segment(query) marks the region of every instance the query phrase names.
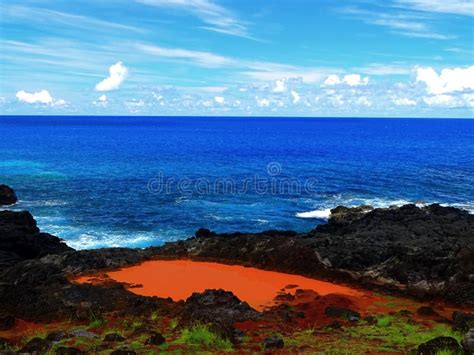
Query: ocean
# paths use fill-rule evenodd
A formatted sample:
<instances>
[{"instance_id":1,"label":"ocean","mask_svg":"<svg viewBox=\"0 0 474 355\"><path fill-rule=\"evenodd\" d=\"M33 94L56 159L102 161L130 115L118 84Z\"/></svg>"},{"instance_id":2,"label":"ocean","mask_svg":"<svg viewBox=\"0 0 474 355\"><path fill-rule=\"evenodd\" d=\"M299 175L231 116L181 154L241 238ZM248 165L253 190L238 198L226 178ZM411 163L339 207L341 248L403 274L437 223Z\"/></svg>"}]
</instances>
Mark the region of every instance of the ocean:
<instances>
[{"instance_id":1,"label":"ocean","mask_svg":"<svg viewBox=\"0 0 474 355\"><path fill-rule=\"evenodd\" d=\"M243 231L253 232L273 229L310 230L327 219L330 209L340 205L352 206L366 204L381 207L411 203L438 203L460 207L474 212L474 120L438 119L288 118L157 117L18 117L0 116L0 182L15 188L20 201L9 209L31 211L43 231L62 237L71 246L79 249L115 246L144 247L191 236L199 228L204 227L220 232Z\"/></svg>"}]
</instances>

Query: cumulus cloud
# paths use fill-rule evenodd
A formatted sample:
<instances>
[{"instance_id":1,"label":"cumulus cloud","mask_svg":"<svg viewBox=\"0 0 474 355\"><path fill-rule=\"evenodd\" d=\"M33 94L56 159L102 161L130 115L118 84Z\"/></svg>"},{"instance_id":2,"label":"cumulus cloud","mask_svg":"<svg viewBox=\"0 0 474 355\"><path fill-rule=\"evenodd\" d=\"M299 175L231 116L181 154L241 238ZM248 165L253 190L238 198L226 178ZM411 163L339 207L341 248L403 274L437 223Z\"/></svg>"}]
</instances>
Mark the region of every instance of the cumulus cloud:
<instances>
[{"instance_id":1,"label":"cumulus cloud","mask_svg":"<svg viewBox=\"0 0 474 355\"><path fill-rule=\"evenodd\" d=\"M348 74L341 78L340 79L338 75L329 75L325 81L324 82L322 86L332 86L336 85L345 84L352 87L364 85L367 85L369 81L369 78L367 77L362 78L361 75L357 74Z\"/></svg>"},{"instance_id":2,"label":"cumulus cloud","mask_svg":"<svg viewBox=\"0 0 474 355\"><path fill-rule=\"evenodd\" d=\"M259 99L261 98L256 97L257 105L260 107L269 107L270 103L271 102L267 99L265 98Z\"/></svg>"},{"instance_id":3,"label":"cumulus cloud","mask_svg":"<svg viewBox=\"0 0 474 355\"><path fill-rule=\"evenodd\" d=\"M216 100L214 101L220 104L224 104L225 100L224 97L220 96L215 96L214 100Z\"/></svg>"},{"instance_id":4,"label":"cumulus cloud","mask_svg":"<svg viewBox=\"0 0 474 355\"><path fill-rule=\"evenodd\" d=\"M300 96L298 92L292 90L291 93L291 94L293 98L293 103L296 104L300 101Z\"/></svg>"},{"instance_id":5,"label":"cumulus cloud","mask_svg":"<svg viewBox=\"0 0 474 355\"><path fill-rule=\"evenodd\" d=\"M122 62L118 62L115 64L109 67L109 77L98 83L94 88L98 91L109 91L118 89L123 82L126 78L128 73L128 69L124 66Z\"/></svg>"},{"instance_id":6,"label":"cumulus cloud","mask_svg":"<svg viewBox=\"0 0 474 355\"><path fill-rule=\"evenodd\" d=\"M16 97L19 101L30 104L43 104L53 106L61 106L66 104L65 100L61 99L55 100L47 90L42 90L38 92L33 93L29 93L22 90L16 93Z\"/></svg>"},{"instance_id":7,"label":"cumulus cloud","mask_svg":"<svg viewBox=\"0 0 474 355\"><path fill-rule=\"evenodd\" d=\"M101 95L97 101L93 101L93 104L96 105L100 106L105 107L108 105L108 97L105 95Z\"/></svg>"},{"instance_id":8,"label":"cumulus cloud","mask_svg":"<svg viewBox=\"0 0 474 355\"><path fill-rule=\"evenodd\" d=\"M273 89L273 92L277 93L281 93L286 91L287 89L285 85L285 81L283 80L276 80L275 83L275 85Z\"/></svg>"},{"instance_id":9,"label":"cumulus cloud","mask_svg":"<svg viewBox=\"0 0 474 355\"><path fill-rule=\"evenodd\" d=\"M417 71L416 82L421 82L426 85L428 93L436 95L453 93L454 92L461 92L467 89L474 90L474 65L466 68L456 68L452 69L446 68L442 70L439 75L432 67L424 68L418 68Z\"/></svg>"}]
</instances>

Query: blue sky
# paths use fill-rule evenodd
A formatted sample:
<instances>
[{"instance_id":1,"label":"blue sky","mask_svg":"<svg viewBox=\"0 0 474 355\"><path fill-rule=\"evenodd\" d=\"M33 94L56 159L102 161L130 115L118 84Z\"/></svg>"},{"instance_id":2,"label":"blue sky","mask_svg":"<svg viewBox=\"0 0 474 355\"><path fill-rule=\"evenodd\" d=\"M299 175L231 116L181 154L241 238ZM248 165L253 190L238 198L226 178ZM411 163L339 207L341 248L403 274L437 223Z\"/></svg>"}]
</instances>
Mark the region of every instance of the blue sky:
<instances>
[{"instance_id":1,"label":"blue sky","mask_svg":"<svg viewBox=\"0 0 474 355\"><path fill-rule=\"evenodd\" d=\"M0 0L0 114L184 115L335 116L414 117L474 117L474 0L351 0L343 1L321 0Z\"/></svg>"}]
</instances>

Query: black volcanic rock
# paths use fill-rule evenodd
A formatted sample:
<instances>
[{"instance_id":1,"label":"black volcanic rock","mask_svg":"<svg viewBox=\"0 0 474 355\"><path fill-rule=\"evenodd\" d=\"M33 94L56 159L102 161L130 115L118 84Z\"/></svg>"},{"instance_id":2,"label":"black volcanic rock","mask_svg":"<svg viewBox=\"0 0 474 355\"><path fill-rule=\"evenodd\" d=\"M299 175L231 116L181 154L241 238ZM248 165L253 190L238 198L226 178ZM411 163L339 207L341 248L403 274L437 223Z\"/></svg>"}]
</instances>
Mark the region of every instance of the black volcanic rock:
<instances>
[{"instance_id":1,"label":"black volcanic rock","mask_svg":"<svg viewBox=\"0 0 474 355\"><path fill-rule=\"evenodd\" d=\"M330 221L305 234L283 231L270 231L259 233L234 233L230 234L198 233L198 237L166 244L152 252L163 257L182 257L247 265L269 270L293 273L335 281L343 281L402 292L421 298L441 297L458 304L474 306L474 216L463 210L434 204L426 207L407 205L399 208L371 209L365 206L360 208L336 208Z\"/></svg>"},{"instance_id":2,"label":"black volcanic rock","mask_svg":"<svg viewBox=\"0 0 474 355\"><path fill-rule=\"evenodd\" d=\"M46 233L41 233L37 227L32 215L28 212L0 211L0 269L10 266L22 260L37 258L50 254L56 254L66 252L74 249L69 247L59 238Z\"/></svg>"},{"instance_id":3,"label":"black volcanic rock","mask_svg":"<svg viewBox=\"0 0 474 355\"><path fill-rule=\"evenodd\" d=\"M5 205L10 205L15 204L18 200L16 195L13 189L6 185L0 185L0 206Z\"/></svg>"},{"instance_id":4,"label":"black volcanic rock","mask_svg":"<svg viewBox=\"0 0 474 355\"><path fill-rule=\"evenodd\" d=\"M190 323L199 322L205 324L211 324L213 330L224 337L234 341L235 330L233 326L235 322L243 321L257 318L260 314L253 309L245 302L243 302L231 292L221 290L206 290L202 293L194 293L186 300L182 315L183 320Z\"/></svg>"}]
</instances>

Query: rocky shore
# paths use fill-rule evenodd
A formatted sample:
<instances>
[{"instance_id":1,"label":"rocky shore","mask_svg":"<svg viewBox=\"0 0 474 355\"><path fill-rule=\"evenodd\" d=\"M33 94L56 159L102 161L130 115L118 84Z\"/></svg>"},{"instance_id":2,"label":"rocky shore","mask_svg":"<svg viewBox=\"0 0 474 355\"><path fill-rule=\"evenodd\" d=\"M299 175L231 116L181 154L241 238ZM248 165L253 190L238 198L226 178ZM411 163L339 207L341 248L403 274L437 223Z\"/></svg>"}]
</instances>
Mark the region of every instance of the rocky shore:
<instances>
[{"instance_id":1,"label":"rocky shore","mask_svg":"<svg viewBox=\"0 0 474 355\"><path fill-rule=\"evenodd\" d=\"M422 207L407 205L398 208L374 209L368 206L354 208L338 207L334 209L328 222L306 233L299 234L291 231L267 231L260 233L242 233L220 234L204 229L197 230L195 237L144 249L115 248L77 251L67 246L60 238L39 231L33 218L29 212L0 211L0 331L12 328L17 320L32 322L82 322L90 320L90 316L128 318L148 316L153 312L167 319L180 319L182 325L207 324L222 338L237 344L244 335L234 324L254 321L279 323L306 315L308 306L297 315L293 307L282 305L263 313L257 312L230 293L216 290L194 295L184 302L174 302L170 299L139 296L129 291L125 285L113 282L98 285L90 284L78 284L71 281L75 276L113 269L153 259L178 259L183 258L257 267L261 269L297 274L376 290L387 294L407 296L417 300L440 301L458 309L474 308L474 216L465 211L436 204ZM443 320L455 324L465 332L474 326L474 315L460 310L457 317ZM265 348L281 348L280 338L274 339L261 339ZM11 191L1 186L0 191L0 202L11 202ZM465 339L465 350L474 348L473 341ZM436 352L418 351L424 355Z\"/></svg>"}]
</instances>

